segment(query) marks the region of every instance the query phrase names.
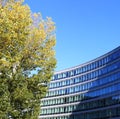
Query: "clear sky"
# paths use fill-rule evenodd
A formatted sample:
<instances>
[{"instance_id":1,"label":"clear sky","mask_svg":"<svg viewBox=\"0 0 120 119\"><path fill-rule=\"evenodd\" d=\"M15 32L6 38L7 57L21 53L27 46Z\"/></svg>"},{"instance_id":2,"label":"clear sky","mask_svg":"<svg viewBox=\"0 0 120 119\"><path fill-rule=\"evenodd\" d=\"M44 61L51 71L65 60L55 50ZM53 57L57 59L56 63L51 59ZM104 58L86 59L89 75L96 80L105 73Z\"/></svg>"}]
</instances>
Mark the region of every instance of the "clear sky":
<instances>
[{"instance_id":1,"label":"clear sky","mask_svg":"<svg viewBox=\"0 0 120 119\"><path fill-rule=\"evenodd\" d=\"M39 12L42 14L43 18L50 17L51 17L56 24L56 31L57 43L55 49L56 50L57 66L56 71L61 70L75 66L84 63L102 55L115 48L120 45L120 0L25 0L25 4L26 2L30 7L33 13L34 12Z\"/></svg>"}]
</instances>

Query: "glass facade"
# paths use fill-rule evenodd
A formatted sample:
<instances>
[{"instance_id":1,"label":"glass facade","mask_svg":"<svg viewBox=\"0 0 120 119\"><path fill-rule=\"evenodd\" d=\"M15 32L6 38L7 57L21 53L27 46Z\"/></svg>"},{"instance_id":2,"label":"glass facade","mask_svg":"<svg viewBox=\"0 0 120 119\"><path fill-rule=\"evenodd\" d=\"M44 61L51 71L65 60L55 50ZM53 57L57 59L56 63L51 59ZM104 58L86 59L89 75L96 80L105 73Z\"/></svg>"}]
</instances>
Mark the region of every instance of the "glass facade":
<instances>
[{"instance_id":1,"label":"glass facade","mask_svg":"<svg viewBox=\"0 0 120 119\"><path fill-rule=\"evenodd\" d=\"M49 90L45 98L41 100L41 109L39 118L42 119L120 119L120 46L112 51L102 56L84 64L68 69L62 71L56 72L55 73L50 83L48 84Z\"/></svg>"}]
</instances>

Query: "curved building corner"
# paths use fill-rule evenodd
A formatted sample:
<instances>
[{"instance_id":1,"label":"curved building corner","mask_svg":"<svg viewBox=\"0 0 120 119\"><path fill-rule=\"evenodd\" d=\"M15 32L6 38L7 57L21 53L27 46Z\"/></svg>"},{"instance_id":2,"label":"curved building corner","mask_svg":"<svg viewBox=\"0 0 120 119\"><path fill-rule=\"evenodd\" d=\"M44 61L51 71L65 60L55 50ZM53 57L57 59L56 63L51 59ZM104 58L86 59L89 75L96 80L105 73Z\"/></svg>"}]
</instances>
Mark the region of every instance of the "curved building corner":
<instances>
[{"instance_id":1,"label":"curved building corner","mask_svg":"<svg viewBox=\"0 0 120 119\"><path fill-rule=\"evenodd\" d=\"M49 85L49 90L45 98L41 100L41 113L39 117L41 119L120 119L120 47L117 47L117 48L102 56L95 59L84 64L61 71L55 73Z\"/></svg>"}]
</instances>

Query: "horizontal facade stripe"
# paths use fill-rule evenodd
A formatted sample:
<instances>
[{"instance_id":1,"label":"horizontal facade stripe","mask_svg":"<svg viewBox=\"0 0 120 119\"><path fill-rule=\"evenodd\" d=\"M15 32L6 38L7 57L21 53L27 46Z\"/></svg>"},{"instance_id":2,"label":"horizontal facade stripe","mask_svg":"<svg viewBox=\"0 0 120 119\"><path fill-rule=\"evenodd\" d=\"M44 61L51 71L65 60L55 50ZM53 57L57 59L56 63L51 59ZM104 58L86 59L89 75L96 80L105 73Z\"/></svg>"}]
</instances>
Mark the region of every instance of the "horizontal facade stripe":
<instances>
[{"instance_id":1,"label":"horizontal facade stripe","mask_svg":"<svg viewBox=\"0 0 120 119\"><path fill-rule=\"evenodd\" d=\"M87 100L82 101L78 101L66 104L64 104L52 105L41 107L41 109L50 108L58 107L62 107L70 105L74 105L78 104L82 103L80 104L91 102L98 100L105 99L103 98L108 98L112 96L115 96L120 94L119 92L115 92L117 93L107 94L109 95L104 95L101 97L99 97Z\"/></svg>"},{"instance_id":2,"label":"horizontal facade stripe","mask_svg":"<svg viewBox=\"0 0 120 119\"><path fill-rule=\"evenodd\" d=\"M98 109L93 109L85 111L76 112L72 112L76 115L76 114L87 113L92 112L100 110L105 110L106 109L113 108L120 107L120 103L119 105L115 105L107 107L103 107ZM51 115L39 116L43 118L50 116L48 117L55 117L67 115L71 115L73 113L66 113L62 114L55 114Z\"/></svg>"}]
</instances>

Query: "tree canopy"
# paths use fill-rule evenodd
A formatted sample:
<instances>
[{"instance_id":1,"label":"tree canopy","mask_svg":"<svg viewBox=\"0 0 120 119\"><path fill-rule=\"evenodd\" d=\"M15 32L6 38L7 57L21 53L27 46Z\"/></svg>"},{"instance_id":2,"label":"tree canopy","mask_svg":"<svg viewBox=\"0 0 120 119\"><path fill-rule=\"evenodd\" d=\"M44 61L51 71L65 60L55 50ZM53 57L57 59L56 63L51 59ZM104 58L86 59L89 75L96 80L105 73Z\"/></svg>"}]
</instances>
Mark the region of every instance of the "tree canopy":
<instances>
[{"instance_id":1,"label":"tree canopy","mask_svg":"<svg viewBox=\"0 0 120 119\"><path fill-rule=\"evenodd\" d=\"M53 74L54 69L56 64L55 53L54 47L56 42L55 31L55 25L51 18L47 18L44 20L41 15L42 14L36 13L32 13L28 5L25 5L23 0L0 0L0 119L37 119L40 111L40 99L44 97L46 93L47 89L46 85L50 80Z\"/></svg>"}]
</instances>

